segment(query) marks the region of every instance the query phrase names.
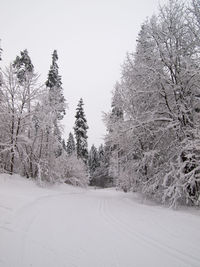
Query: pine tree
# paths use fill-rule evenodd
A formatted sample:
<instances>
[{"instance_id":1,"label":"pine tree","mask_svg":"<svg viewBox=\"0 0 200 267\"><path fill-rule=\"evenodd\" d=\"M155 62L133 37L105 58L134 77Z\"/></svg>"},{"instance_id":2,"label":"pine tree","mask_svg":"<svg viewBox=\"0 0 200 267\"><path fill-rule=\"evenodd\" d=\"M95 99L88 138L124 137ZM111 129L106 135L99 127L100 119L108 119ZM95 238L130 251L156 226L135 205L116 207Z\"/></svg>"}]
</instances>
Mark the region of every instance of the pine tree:
<instances>
[{"instance_id":1,"label":"pine tree","mask_svg":"<svg viewBox=\"0 0 200 267\"><path fill-rule=\"evenodd\" d=\"M20 84L22 85L30 81L30 76L33 77L34 67L28 54L28 52L25 48L25 50L20 52L20 56L17 56L13 64L13 66L16 70L17 77L19 81Z\"/></svg>"},{"instance_id":2,"label":"pine tree","mask_svg":"<svg viewBox=\"0 0 200 267\"><path fill-rule=\"evenodd\" d=\"M100 145L100 148L99 146L98 150L94 147L92 145L89 155L89 166L91 179L90 180L90 184L94 186L107 187L113 186L114 184L113 178L109 175L109 158L110 160L109 148L107 145L103 146L104 145Z\"/></svg>"},{"instance_id":3,"label":"pine tree","mask_svg":"<svg viewBox=\"0 0 200 267\"><path fill-rule=\"evenodd\" d=\"M120 121L123 120L123 113L121 96L119 91L120 89L120 84L117 82L115 86L113 94L111 108L112 106L111 117L112 123L115 123Z\"/></svg>"},{"instance_id":4,"label":"pine tree","mask_svg":"<svg viewBox=\"0 0 200 267\"><path fill-rule=\"evenodd\" d=\"M67 143L66 149L68 156L71 156L74 152L75 154L75 143L74 138L72 133L70 131L69 136L67 142Z\"/></svg>"},{"instance_id":5,"label":"pine tree","mask_svg":"<svg viewBox=\"0 0 200 267\"><path fill-rule=\"evenodd\" d=\"M59 75L57 62L58 58L57 52L55 49L53 52L52 59L52 63L48 74L48 78L46 82L47 90L48 88L49 106L49 111L51 115L53 124L52 126L48 126L51 128L53 125L53 133L55 137L56 135L57 141L57 147L54 152L55 152L56 157L60 156L62 152L62 145L61 130L59 125L59 121L62 120L66 112L66 101L63 94L62 82L61 81L61 76Z\"/></svg>"},{"instance_id":6,"label":"pine tree","mask_svg":"<svg viewBox=\"0 0 200 267\"><path fill-rule=\"evenodd\" d=\"M91 178L93 178L93 175L96 169L99 165L99 157L97 148L93 145L92 146L89 152L88 162L89 170Z\"/></svg>"},{"instance_id":7,"label":"pine tree","mask_svg":"<svg viewBox=\"0 0 200 267\"><path fill-rule=\"evenodd\" d=\"M104 149L105 151L103 144L101 144L98 149L98 154L100 163L101 161L105 161L104 160L105 154L104 156L105 152Z\"/></svg>"},{"instance_id":8,"label":"pine tree","mask_svg":"<svg viewBox=\"0 0 200 267\"><path fill-rule=\"evenodd\" d=\"M61 81L61 76L59 75L57 62L58 58L57 52L55 49L52 56L52 63L48 74L48 78L46 82L46 85L49 90L49 100L51 108L55 110L57 120L59 120L63 119L63 118L66 113L66 101L63 94L62 82Z\"/></svg>"},{"instance_id":9,"label":"pine tree","mask_svg":"<svg viewBox=\"0 0 200 267\"><path fill-rule=\"evenodd\" d=\"M82 159L85 163L87 163L88 157L88 147L87 140L88 136L87 135L87 131L88 127L87 122L83 108L83 102L82 97L79 102L76 110L77 110L75 117L76 118L74 130L75 132L76 143L76 147L77 157Z\"/></svg>"}]
</instances>

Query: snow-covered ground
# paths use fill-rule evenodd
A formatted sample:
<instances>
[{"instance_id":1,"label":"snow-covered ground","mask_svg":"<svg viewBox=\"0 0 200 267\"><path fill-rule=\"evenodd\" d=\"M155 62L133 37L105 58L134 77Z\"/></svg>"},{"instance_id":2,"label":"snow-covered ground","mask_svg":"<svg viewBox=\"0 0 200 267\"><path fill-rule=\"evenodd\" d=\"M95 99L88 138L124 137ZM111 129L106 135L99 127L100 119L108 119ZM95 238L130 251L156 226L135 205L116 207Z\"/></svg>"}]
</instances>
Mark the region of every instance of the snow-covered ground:
<instances>
[{"instance_id":1,"label":"snow-covered ground","mask_svg":"<svg viewBox=\"0 0 200 267\"><path fill-rule=\"evenodd\" d=\"M200 211L190 210L174 211L166 208L148 203L143 203L137 195L124 193L109 189L96 190L92 189L86 190L63 185L55 186L48 188L40 188L31 181L16 176L0 175L0 267L25 267L29 266L40 267L58 267L62 266L71 267L136 267L144 266L161 267L178 267L200 266Z\"/></svg>"}]
</instances>

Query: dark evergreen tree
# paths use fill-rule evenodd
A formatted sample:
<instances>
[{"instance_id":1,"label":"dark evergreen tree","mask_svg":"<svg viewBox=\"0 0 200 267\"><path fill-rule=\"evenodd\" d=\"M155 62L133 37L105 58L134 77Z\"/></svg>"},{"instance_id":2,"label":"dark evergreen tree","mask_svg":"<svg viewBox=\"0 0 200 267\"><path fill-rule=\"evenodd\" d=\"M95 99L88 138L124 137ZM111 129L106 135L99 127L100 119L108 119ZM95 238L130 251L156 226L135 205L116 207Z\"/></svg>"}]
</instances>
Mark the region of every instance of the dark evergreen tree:
<instances>
[{"instance_id":1,"label":"dark evergreen tree","mask_svg":"<svg viewBox=\"0 0 200 267\"><path fill-rule=\"evenodd\" d=\"M99 157L97 149L93 144L89 152L88 162L89 170L91 178L92 179L94 174L97 167L99 167Z\"/></svg>"},{"instance_id":2,"label":"dark evergreen tree","mask_svg":"<svg viewBox=\"0 0 200 267\"><path fill-rule=\"evenodd\" d=\"M58 57L57 52L55 49L52 56L52 62L48 75L48 80L47 78L46 85L48 89L49 87L49 100L51 108L55 110L57 120L62 120L66 112L66 101L63 94L63 90L62 86L61 77L59 74L58 69L59 69L57 63Z\"/></svg>"},{"instance_id":3,"label":"dark evergreen tree","mask_svg":"<svg viewBox=\"0 0 200 267\"><path fill-rule=\"evenodd\" d=\"M52 115L54 136L56 136L58 142L57 143L57 149L55 149L55 153L56 157L60 156L62 153L62 143L61 132L60 127L58 121L62 120L66 112L66 101L63 94L63 90L62 86L61 77L59 74L57 61L58 59L57 51L55 49L53 52L52 59L52 63L48 74L48 78L46 82L46 85L48 89L49 99L49 105L50 111Z\"/></svg>"},{"instance_id":4,"label":"dark evergreen tree","mask_svg":"<svg viewBox=\"0 0 200 267\"><path fill-rule=\"evenodd\" d=\"M104 148L103 144L101 144L98 149L98 151L99 161L103 161L105 152L104 149Z\"/></svg>"},{"instance_id":5,"label":"dark evergreen tree","mask_svg":"<svg viewBox=\"0 0 200 267\"><path fill-rule=\"evenodd\" d=\"M113 183L113 179L109 174L109 156L110 158L109 148L106 144L105 146L102 145L101 144L98 150L94 149L91 148L89 155L89 167L91 166L90 176L91 176L90 184L94 186L105 187L109 187L114 185ZM95 156L96 152L98 156L98 160L95 160ZM92 159L91 161L90 159L91 157Z\"/></svg>"},{"instance_id":6,"label":"dark evergreen tree","mask_svg":"<svg viewBox=\"0 0 200 267\"><path fill-rule=\"evenodd\" d=\"M119 92L119 88L120 86L118 82L117 82L114 89L112 100L111 108L112 108L110 117L111 123L111 125L113 125L117 123L122 121L123 119L123 113L121 97ZM111 130L112 132L112 129Z\"/></svg>"},{"instance_id":7,"label":"dark evergreen tree","mask_svg":"<svg viewBox=\"0 0 200 267\"><path fill-rule=\"evenodd\" d=\"M23 85L28 82L30 82L31 78L33 77L34 67L28 54L28 52L25 48L25 50L20 52L20 56L17 56L13 64L13 66L16 70L17 77L19 81L20 84Z\"/></svg>"},{"instance_id":8,"label":"dark evergreen tree","mask_svg":"<svg viewBox=\"0 0 200 267\"><path fill-rule=\"evenodd\" d=\"M75 154L75 143L73 134L70 132L69 135L67 142L66 150L68 155L71 156L74 152Z\"/></svg>"},{"instance_id":9,"label":"dark evergreen tree","mask_svg":"<svg viewBox=\"0 0 200 267\"><path fill-rule=\"evenodd\" d=\"M87 131L88 127L87 122L83 108L83 102L82 97L79 102L76 110L77 110L75 117L76 118L74 130L75 132L76 143L76 147L77 157L82 159L85 163L87 163L88 157L88 147L87 140L88 136L87 135Z\"/></svg>"}]
</instances>

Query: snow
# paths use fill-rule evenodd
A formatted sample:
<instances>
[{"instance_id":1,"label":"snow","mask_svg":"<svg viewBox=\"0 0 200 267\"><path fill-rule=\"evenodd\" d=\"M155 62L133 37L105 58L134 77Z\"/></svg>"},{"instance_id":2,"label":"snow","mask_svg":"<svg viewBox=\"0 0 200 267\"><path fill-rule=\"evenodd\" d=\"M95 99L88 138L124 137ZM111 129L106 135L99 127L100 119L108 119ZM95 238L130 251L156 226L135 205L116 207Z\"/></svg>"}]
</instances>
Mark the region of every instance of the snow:
<instances>
[{"instance_id":1,"label":"snow","mask_svg":"<svg viewBox=\"0 0 200 267\"><path fill-rule=\"evenodd\" d=\"M68 185L56 185L43 188L37 186L34 182L15 175L11 176L5 174L0 176L0 267L25 267L29 266L40 267L57 267L61 266L72 267L138 267L142 266L163 267L187 267L200 266L200 211L195 209L173 210L146 201L136 194L127 194L111 189L85 189L75 188Z\"/></svg>"}]
</instances>

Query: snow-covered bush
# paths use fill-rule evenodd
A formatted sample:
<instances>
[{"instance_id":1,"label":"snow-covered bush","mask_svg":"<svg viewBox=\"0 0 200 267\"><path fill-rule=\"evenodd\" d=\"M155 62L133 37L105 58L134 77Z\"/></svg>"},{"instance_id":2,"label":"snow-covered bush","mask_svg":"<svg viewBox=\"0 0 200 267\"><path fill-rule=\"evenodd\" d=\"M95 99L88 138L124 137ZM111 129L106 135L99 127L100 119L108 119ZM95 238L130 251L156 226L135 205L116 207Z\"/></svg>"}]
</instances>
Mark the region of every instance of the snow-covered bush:
<instances>
[{"instance_id":1,"label":"snow-covered bush","mask_svg":"<svg viewBox=\"0 0 200 267\"><path fill-rule=\"evenodd\" d=\"M58 171L60 177L58 179L66 183L76 186L86 187L89 183L89 178L86 167L84 163L80 158L78 159L75 154L73 154L70 156L65 156L67 155L63 153L61 156L56 159L57 164L56 168Z\"/></svg>"}]
</instances>

